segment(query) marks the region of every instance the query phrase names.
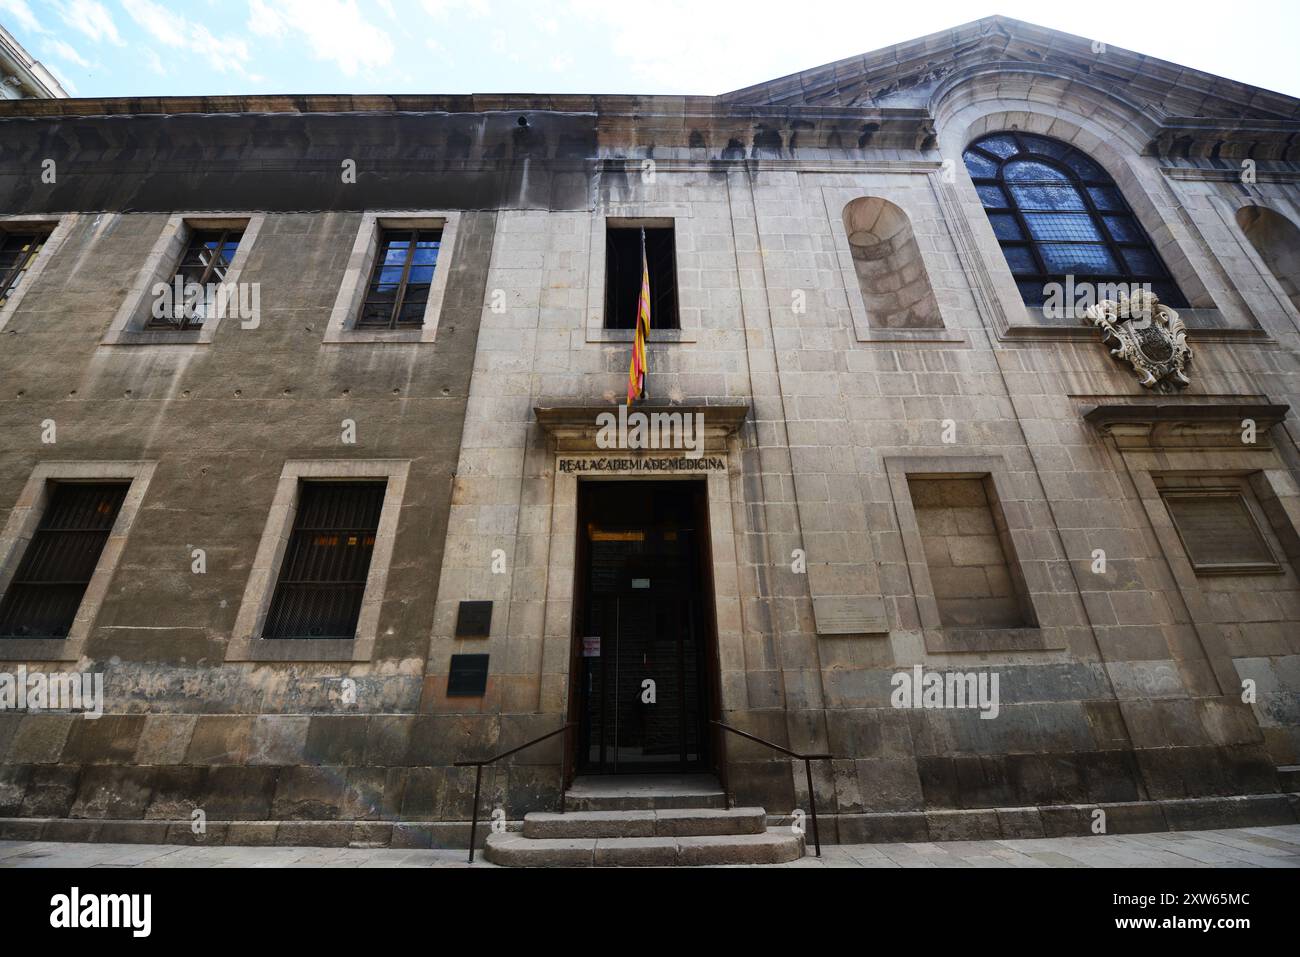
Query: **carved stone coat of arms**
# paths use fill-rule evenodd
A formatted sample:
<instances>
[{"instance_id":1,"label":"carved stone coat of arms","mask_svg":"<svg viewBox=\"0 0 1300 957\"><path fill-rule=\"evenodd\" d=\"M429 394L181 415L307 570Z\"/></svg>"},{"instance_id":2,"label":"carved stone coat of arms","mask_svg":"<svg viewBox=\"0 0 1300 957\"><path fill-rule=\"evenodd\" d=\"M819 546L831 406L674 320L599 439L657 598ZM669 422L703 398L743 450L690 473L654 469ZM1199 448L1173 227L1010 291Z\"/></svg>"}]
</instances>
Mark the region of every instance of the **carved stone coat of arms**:
<instances>
[{"instance_id":1,"label":"carved stone coat of arms","mask_svg":"<svg viewBox=\"0 0 1300 957\"><path fill-rule=\"evenodd\" d=\"M1167 393L1182 389L1191 384L1185 373L1192 360L1192 352L1186 341L1186 327L1176 311L1160 302L1157 296L1146 290L1140 290L1132 298L1122 295L1119 301L1103 300L1088 308L1084 314L1084 320L1101 330L1103 344L1109 348L1111 355L1130 364L1138 375L1143 387Z\"/></svg>"}]
</instances>

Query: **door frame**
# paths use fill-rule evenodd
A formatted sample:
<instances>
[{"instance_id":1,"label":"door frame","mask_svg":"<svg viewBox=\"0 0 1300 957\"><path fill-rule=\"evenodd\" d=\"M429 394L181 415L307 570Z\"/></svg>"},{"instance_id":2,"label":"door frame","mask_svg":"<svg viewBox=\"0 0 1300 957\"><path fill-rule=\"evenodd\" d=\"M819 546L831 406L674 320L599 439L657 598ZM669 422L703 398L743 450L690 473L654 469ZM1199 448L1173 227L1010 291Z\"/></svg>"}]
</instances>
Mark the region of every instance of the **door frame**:
<instances>
[{"instance_id":1,"label":"door frame","mask_svg":"<svg viewBox=\"0 0 1300 957\"><path fill-rule=\"evenodd\" d=\"M725 788L725 743L721 730L710 722L721 719L721 664L719 651L709 505L709 484L706 476L682 475L647 479L643 477L579 477L576 484L575 508L576 518L569 664L566 721L579 725L581 721L581 651L587 596L587 569L590 556L585 528L589 505L586 490L599 483L686 484L690 486L697 527L697 572L701 593L701 619L704 631L701 651L705 674L702 688L707 694L705 714L708 755L706 768L719 776ZM566 789L578 772L578 747L580 736L576 726L573 733L565 735L565 763L569 773L560 786Z\"/></svg>"}]
</instances>

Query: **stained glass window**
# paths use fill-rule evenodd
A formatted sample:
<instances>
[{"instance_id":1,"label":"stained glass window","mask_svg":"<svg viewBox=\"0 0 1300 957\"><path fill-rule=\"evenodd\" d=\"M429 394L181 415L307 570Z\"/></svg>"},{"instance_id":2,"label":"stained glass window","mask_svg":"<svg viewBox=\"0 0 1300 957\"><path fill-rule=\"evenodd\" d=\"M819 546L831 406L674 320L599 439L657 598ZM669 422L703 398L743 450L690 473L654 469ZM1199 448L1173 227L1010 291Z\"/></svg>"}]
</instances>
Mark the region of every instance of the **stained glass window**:
<instances>
[{"instance_id":1,"label":"stained glass window","mask_svg":"<svg viewBox=\"0 0 1300 957\"><path fill-rule=\"evenodd\" d=\"M1148 284L1161 301L1176 308L1186 307L1186 302L1156 250L1112 180L1099 165L1067 143L1021 132L1001 132L974 141L963 157L1026 304L1041 305L1047 299L1049 283L1064 286L1071 275L1077 288L1085 284Z\"/></svg>"}]
</instances>

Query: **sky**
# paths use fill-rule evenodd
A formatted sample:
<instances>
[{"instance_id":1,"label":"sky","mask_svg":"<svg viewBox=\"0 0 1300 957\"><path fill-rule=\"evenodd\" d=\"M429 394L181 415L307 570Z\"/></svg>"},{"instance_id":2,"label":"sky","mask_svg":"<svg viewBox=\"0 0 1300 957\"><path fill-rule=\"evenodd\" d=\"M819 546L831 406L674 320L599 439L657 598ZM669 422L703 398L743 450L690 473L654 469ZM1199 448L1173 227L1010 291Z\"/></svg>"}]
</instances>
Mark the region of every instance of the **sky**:
<instances>
[{"instance_id":1,"label":"sky","mask_svg":"<svg viewBox=\"0 0 1300 957\"><path fill-rule=\"evenodd\" d=\"M266 93L492 93L719 94L998 13L1300 97L1300 1L1256 0L1248 4L1201 0L1000 0L996 4L929 0L532 0L0 0L0 22L76 96L207 95Z\"/></svg>"}]
</instances>

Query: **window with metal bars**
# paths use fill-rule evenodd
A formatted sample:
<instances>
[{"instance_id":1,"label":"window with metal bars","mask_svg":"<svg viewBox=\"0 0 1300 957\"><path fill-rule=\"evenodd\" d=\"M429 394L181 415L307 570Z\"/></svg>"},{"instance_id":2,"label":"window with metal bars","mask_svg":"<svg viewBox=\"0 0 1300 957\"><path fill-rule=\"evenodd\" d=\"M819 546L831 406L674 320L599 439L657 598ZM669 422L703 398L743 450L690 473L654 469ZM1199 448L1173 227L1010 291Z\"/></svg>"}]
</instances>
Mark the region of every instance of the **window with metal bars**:
<instances>
[{"instance_id":1,"label":"window with metal bars","mask_svg":"<svg viewBox=\"0 0 1300 957\"><path fill-rule=\"evenodd\" d=\"M0 638L66 638L69 632L129 487L125 484L55 482L46 509L0 604Z\"/></svg>"},{"instance_id":2,"label":"window with metal bars","mask_svg":"<svg viewBox=\"0 0 1300 957\"><path fill-rule=\"evenodd\" d=\"M3 306L18 287L48 238L49 231L0 232L0 306Z\"/></svg>"},{"instance_id":3,"label":"window with metal bars","mask_svg":"<svg viewBox=\"0 0 1300 957\"><path fill-rule=\"evenodd\" d=\"M1065 284L1067 276L1073 276L1076 288L1082 284L1147 284L1163 303L1179 309L1188 305L1150 240L1111 178L1100 166L1074 147L1047 137L1017 132L1001 132L977 139L964 153L964 160L1026 305L1042 305L1048 299L1048 284Z\"/></svg>"},{"instance_id":4,"label":"window with metal bars","mask_svg":"<svg viewBox=\"0 0 1300 957\"><path fill-rule=\"evenodd\" d=\"M643 275L641 227L627 227L610 224L607 228L606 265L605 329L635 329ZM675 239L673 227L645 227L645 265L648 269L651 307L651 329L679 329L675 265Z\"/></svg>"},{"instance_id":5,"label":"window with metal bars","mask_svg":"<svg viewBox=\"0 0 1300 957\"><path fill-rule=\"evenodd\" d=\"M263 632L263 638L354 638L387 483L304 482L300 485L297 511Z\"/></svg>"},{"instance_id":6,"label":"window with metal bars","mask_svg":"<svg viewBox=\"0 0 1300 957\"><path fill-rule=\"evenodd\" d=\"M423 229L411 230L383 229L380 234L378 251L356 328L417 328L422 327L443 234L440 229Z\"/></svg>"},{"instance_id":7,"label":"window with metal bars","mask_svg":"<svg viewBox=\"0 0 1300 957\"><path fill-rule=\"evenodd\" d=\"M206 294L208 285L224 282L243 234L242 228L217 230L193 230L185 251L178 266L176 274L183 290L192 282L202 287L206 295L187 309L184 301L171 303L163 316L149 318L148 328L189 329L200 327L210 311L216 308L219 301L214 297L209 298Z\"/></svg>"}]
</instances>

